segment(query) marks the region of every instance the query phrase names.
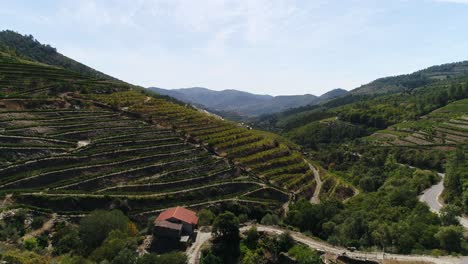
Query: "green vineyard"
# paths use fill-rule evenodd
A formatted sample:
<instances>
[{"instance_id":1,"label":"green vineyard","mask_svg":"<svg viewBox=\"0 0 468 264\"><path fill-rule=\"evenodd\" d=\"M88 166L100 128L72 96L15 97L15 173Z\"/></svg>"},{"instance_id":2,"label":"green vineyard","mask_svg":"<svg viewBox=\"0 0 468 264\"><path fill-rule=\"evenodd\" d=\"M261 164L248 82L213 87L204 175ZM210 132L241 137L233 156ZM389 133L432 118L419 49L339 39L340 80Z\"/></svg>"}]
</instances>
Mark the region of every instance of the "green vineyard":
<instances>
[{"instance_id":1,"label":"green vineyard","mask_svg":"<svg viewBox=\"0 0 468 264\"><path fill-rule=\"evenodd\" d=\"M460 145L468 144L468 117L466 113L468 110L467 106L468 100L464 99L449 104L432 112L416 121L409 121L397 124L386 129L375 133L367 139L375 144L386 146L428 147L442 150L453 149Z\"/></svg>"},{"instance_id":2,"label":"green vineyard","mask_svg":"<svg viewBox=\"0 0 468 264\"><path fill-rule=\"evenodd\" d=\"M295 196L311 196L316 185L313 172L300 153L286 143L259 131L203 113L192 107L121 82L93 79L59 68L19 60L15 62L0 56L0 192L13 195L17 204L40 210L58 212L64 214L81 214L97 209L111 208L125 204L134 216L178 205L193 206L228 201L257 204L269 207L278 208Z\"/></svg>"}]
</instances>

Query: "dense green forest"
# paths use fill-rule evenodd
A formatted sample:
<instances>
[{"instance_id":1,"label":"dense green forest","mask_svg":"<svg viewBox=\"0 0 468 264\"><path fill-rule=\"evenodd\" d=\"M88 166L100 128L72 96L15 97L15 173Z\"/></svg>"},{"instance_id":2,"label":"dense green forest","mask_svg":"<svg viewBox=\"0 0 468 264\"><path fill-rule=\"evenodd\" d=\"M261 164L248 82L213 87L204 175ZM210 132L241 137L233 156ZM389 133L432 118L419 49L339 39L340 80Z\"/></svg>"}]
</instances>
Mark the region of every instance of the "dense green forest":
<instances>
[{"instance_id":1,"label":"dense green forest","mask_svg":"<svg viewBox=\"0 0 468 264\"><path fill-rule=\"evenodd\" d=\"M468 161L466 156L467 152L466 149L459 148L455 152L451 153L446 166L446 179L444 182L445 187L445 191L443 195L445 201L456 206L458 210L462 211L466 214L468 214Z\"/></svg>"},{"instance_id":2,"label":"dense green forest","mask_svg":"<svg viewBox=\"0 0 468 264\"><path fill-rule=\"evenodd\" d=\"M403 152L394 150L376 149L366 151L359 157L349 154L343 156L345 149L340 149L334 154L324 154L321 158L323 163L329 162L329 170L337 174L358 186L362 193L345 203L341 203L333 200L323 201L318 205L311 205L307 200L301 200L291 207L285 223L298 227L303 231L308 231L334 244L351 246L359 248L373 247L383 248L387 251L403 253L421 253L433 249L441 249L451 252L466 252L468 245L463 241L462 228L453 224L456 220L441 221L427 206L418 201L417 196L425 189L440 180L436 174L428 170L413 169L399 163L406 162L416 165L423 165L420 160L412 160L414 152ZM444 241L446 233L450 233L450 237L456 243L448 244ZM431 164L431 160L426 160L428 166L439 166L439 164ZM432 153L429 157L437 155L441 158L440 154Z\"/></svg>"}]
</instances>

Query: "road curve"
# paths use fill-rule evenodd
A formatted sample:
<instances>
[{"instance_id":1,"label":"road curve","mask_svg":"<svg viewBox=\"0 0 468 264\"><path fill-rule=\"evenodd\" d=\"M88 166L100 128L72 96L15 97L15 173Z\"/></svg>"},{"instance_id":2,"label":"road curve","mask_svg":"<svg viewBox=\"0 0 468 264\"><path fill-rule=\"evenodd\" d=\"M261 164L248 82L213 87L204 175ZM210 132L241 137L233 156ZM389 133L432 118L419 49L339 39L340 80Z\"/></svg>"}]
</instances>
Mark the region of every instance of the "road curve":
<instances>
[{"instance_id":1,"label":"road curve","mask_svg":"<svg viewBox=\"0 0 468 264\"><path fill-rule=\"evenodd\" d=\"M274 226L255 225L258 231L265 232L272 234L281 234L285 232L289 232L294 240L308 246L313 249L324 252L340 255L345 254L349 257L356 259L367 260L372 260L381 262L385 259L389 259L408 262L430 262L438 264L468 264L468 256L460 257L453 257L449 256L439 257L435 257L424 255L403 255L378 252L372 252L350 251L345 248L333 246L323 241L306 236L301 233ZM203 232L198 235L197 241L187 251L189 254L189 264L197 264L200 253L201 245L209 240L212 237L210 233ZM246 231L252 227L252 225L248 225L241 228L240 231L242 232Z\"/></svg>"},{"instance_id":2,"label":"road curve","mask_svg":"<svg viewBox=\"0 0 468 264\"><path fill-rule=\"evenodd\" d=\"M444 183L445 174L443 173L436 173L440 176L441 179L438 183L433 185L427 189L423 191L423 193L419 196L419 200L427 204L432 212L439 214L443 206L439 199L441 194L443 191L444 187L443 183Z\"/></svg>"},{"instance_id":3,"label":"road curve","mask_svg":"<svg viewBox=\"0 0 468 264\"><path fill-rule=\"evenodd\" d=\"M419 200L422 202L426 203L429 207L431 211L437 214L440 214L440 210L443 208L444 204L441 202L440 197L444 189L444 182L445 174L443 173L438 173L440 172L436 173L441 177L441 180L427 189L423 191L423 193L419 196ZM465 217L457 217L457 218L462 226L466 229L468 229L468 219Z\"/></svg>"}]
</instances>

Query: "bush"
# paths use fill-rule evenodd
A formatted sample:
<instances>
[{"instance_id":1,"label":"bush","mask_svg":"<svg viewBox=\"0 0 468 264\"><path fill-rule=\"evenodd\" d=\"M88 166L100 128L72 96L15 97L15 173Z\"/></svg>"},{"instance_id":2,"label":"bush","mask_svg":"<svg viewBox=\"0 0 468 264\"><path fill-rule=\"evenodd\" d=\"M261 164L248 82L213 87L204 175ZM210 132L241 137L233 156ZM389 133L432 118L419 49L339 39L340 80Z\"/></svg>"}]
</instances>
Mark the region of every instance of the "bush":
<instances>
[{"instance_id":1,"label":"bush","mask_svg":"<svg viewBox=\"0 0 468 264\"><path fill-rule=\"evenodd\" d=\"M264 216L261 221L261 224L268 225L278 225L280 222L279 216L275 215L268 214Z\"/></svg>"},{"instance_id":2,"label":"bush","mask_svg":"<svg viewBox=\"0 0 468 264\"><path fill-rule=\"evenodd\" d=\"M24 246L26 249L31 251L37 248L38 247L38 243L36 238L34 237L30 237L32 238L28 238L24 240Z\"/></svg>"},{"instance_id":3,"label":"bush","mask_svg":"<svg viewBox=\"0 0 468 264\"><path fill-rule=\"evenodd\" d=\"M160 255L159 256L155 254L147 254L141 257L137 260L137 264L152 264L156 263L161 264L186 264L187 262L187 257L184 253L178 252L170 252L172 253L168 253ZM204 264L208 263L212 264L215 262L208 262ZM203 263L205 262L201 262L199 263Z\"/></svg>"},{"instance_id":4,"label":"bush","mask_svg":"<svg viewBox=\"0 0 468 264\"><path fill-rule=\"evenodd\" d=\"M297 245L293 247L288 251L289 255L293 257L297 260L299 264L317 264L321 263L320 259L317 253L309 248L309 247L302 245Z\"/></svg>"},{"instance_id":5,"label":"bush","mask_svg":"<svg viewBox=\"0 0 468 264\"><path fill-rule=\"evenodd\" d=\"M208 209L203 209L198 212L199 221L199 225L202 226L206 226L211 225L212 222L215 217L214 213Z\"/></svg>"}]
</instances>

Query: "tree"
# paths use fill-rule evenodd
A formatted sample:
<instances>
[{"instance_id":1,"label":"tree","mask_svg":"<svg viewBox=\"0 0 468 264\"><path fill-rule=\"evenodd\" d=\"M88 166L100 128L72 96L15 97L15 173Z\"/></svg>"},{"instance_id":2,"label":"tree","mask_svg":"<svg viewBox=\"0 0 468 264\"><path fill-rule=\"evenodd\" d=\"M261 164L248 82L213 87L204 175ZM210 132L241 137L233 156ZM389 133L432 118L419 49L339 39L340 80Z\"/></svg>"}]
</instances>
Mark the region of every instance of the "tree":
<instances>
[{"instance_id":1,"label":"tree","mask_svg":"<svg viewBox=\"0 0 468 264\"><path fill-rule=\"evenodd\" d=\"M131 250L127 248L122 250L112 259L111 264L132 264L136 263L136 257L135 250Z\"/></svg>"},{"instance_id":2,"label":"tree","mask_svg":"<svg viewBox=\"0 0 468 264\"><path fill-rule=\"evenodd\" d=\"M442 248L450 252L456 252L460 251L461 247L461 242L463 233L461 228L457 226L448 226L446 227L442 227L439 231L435 236L439 241L441 248Z\"/></svg>"},{"instance_id":3,"label":"tree","mask_svg":"<svg viewBox=\"0 0 468 264\"><path fill-rule=\"evenodd\" d=\"M294 245L294 240L290 234L289 232L284 232L278 236L278 248L280 252L288 252Z\"/></svg>"},{"instance_id":4,"label":"tree","mask_svg":"<svg viewBox=\"0 0 468 264\"><path fill-rule=\"evenodd\" d=\"M246 233L246 237L244 240L245 245L250 249L255 249L257 245L258 240L260 236L255 226L252 226Z\"/></svg>"},{"instance_id":5,"label":"tree","mask_svg":"<svg viewBox=\"0 0 468 264\"><path fill-rule=\"evenodd\" d=\"M240 245L239 220L233 213L227 211L217 216L217 217L214 221L212 229L213 236L215 237L215 242L213 245L213 253L222 259L224 263L234 263L240 254L240 250L239 245Z\"/></svg>"},{"instance_id":6,"label":"tree","mask_svg":"<svg viewBox=\"0 0 468 264\"><path fill-rule=\"evenodd\" d=\"M60 229L54 236L54 255L61 255L69 253L78 253L78 254L82 253L83 244L79 237L79 233L77 228L72 226L67 226Z\"/></svg>"},{"instance_id":7,"label":"tree","mask_svg":"<svg viewBox=\"0 0 468 264\"><path fill-rule=\"evenodd\" d=\"M459 223L457 216L461 214L461 208L458 208L460 207L454 205L448 204L442 208L440 213L440 217L442 224L446 226L453 225L458 225Z\"/></svg>"},{"instance_id":8,"label":"tree","mask_svg":"<svg viewBox=\"0 0 468 264\"><path fill-rule=\"evenodd\" d=\"M106 211L98 210L93 212L89 215L83 218L80 223L79 233L82 240L88 252L90 252L101 244L106 238L111 231L115 230L119 230L127 232L128 228L129 219L120 211L116 210L110 211Z\"/></svg>"},{"instance_id":9,"label":"tree","mask_svg":"<svg viewBox=\"0 0 468 264\"><path fill-rule=\"evenodd\" d=\"M214 220L212 232L215 238L221 241L230 242L235 242L240 240L239 229L239 221L237 217L232 213L230 212L226 212L221 214Z\"/></svg>"},{"instance_id":10,"label":"tree","mask_svg":"<svg viewBox=\"0 0 468 264\"><path fill-rule=\"evenodd\" d=\"M123 263L130 258L136 259L134 253L137 247L137 243L135 237L130 237L128 233L118 230L112 230L108 236L99 248L97 248L92 254L90 258L98 262L100 261L107 260L111 261L111 259L114 264L113 260L118 257L115 263ZM130 255L124 250L130 250Z\"/></svg>"},{"instance_id":11,"label":"tree","mask_svg":"<svg viewBox=\"0 0 468 264\"><path fill-rule=\"evenodd\" d=\"M177 252L170 252L172 253L163 254L158 257L156 263L161 264L186 264L187 262L187 257L185 253Z\"/></svg>"}]
</instances>

